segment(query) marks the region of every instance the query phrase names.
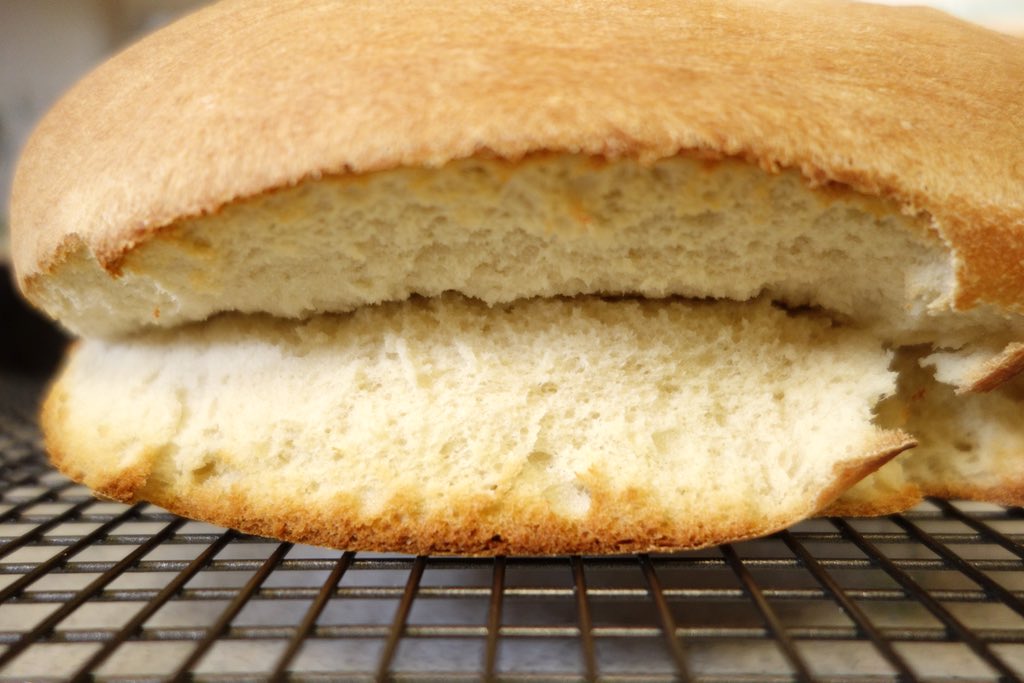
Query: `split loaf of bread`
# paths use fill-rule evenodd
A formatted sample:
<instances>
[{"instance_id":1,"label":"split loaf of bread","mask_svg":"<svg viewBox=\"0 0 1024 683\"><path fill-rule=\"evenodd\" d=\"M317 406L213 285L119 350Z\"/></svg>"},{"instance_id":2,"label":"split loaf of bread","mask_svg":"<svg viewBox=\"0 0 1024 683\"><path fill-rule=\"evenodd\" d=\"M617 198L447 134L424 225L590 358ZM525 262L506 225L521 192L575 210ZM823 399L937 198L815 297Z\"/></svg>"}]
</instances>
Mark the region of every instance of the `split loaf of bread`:
<instances>
[{"instance_id":1,"label":"split loaf of bread","mask_svg":"<svg viewBox=\"0 0 1024 683\"><path fill-rule=\"evenodd\" d=\"M111 498L152 500L177 512L263 534L342 547L466 553L610 552L695 547L763 534L821 512L873 514L904 508L926 495L965 496L1007 503L1024 503L1024 415L1016 376L1024 361L1024 43L930 11L821 0L361 3L297 1L219 3L154 34L99 68L69 92L37 128L18 166L12 200L13 255L20 286L29 299L81 337L49 394L43 416L48 445L59 468Z\"/></svg>"}]
</instances>

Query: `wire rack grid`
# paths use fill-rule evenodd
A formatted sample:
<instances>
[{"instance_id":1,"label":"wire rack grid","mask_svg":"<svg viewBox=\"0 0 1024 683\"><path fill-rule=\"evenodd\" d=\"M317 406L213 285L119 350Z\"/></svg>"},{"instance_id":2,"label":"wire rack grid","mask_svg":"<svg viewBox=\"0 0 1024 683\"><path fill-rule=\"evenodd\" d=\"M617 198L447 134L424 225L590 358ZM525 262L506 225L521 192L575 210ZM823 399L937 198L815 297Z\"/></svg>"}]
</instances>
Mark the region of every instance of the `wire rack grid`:
<instances>
[{"instance_id":1,"label":"wire rack grid","mask_svg":"<svg viewBox=\"0 0 1024 683\"><path fill-rule=\"evenodd\" d=\"M906 514L873 520L816 519L765 539L676 555L471 559L342 552L270 541L181 519L147 504L128 506L99 500L47 467L33 416L34 392L26 388L4 391L0 417L0 680L145 681L373 681L759 681L1022 680L1024 665L1024 510L934 500Z\"/></svg>"}]
</instances>

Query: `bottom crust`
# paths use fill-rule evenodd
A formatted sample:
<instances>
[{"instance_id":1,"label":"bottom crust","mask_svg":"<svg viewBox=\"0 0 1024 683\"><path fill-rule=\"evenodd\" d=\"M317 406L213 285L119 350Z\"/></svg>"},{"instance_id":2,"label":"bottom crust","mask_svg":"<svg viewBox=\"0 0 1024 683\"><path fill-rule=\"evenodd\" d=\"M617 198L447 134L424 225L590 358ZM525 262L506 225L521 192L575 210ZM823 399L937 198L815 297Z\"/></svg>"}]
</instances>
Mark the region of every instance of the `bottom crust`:
<instances>
[{"instance_id":1,"label":"bottom crust","mask_svg":"<svg viewBox=\"0 0 1024 683\"><path fill-rule=\"evenodd\" d=\"M541 505L530 505L527 501L503 502L504 511L496 511L493 499L452 499L447 514L422 517L415 514L417 495L412 491L389 502L382 514L367 518L359 501L340 497L328 505L309 505L252 494L242 485L230 491L201 485L181 490L160 480L148 468L133 468L99 480L61 456L58 446L52 446L50 459L63 474L92 488L101 497L129 504L141 501L150 502L178 515L263 537L346 550L365 550L423 555L460 555L469 556L658 553L697 549L769 535L801 520L790 517L772 517L757 513L746 516L709 514L705 519L680 518L658 514L648 503L645 490L618 491L591 483L592 512L580 520L569 520L552 514ZM823 504L910 446L913 442L893 439L889 447L839 471L833 484L818 500ZM826 505L826 514L838 514Z\"/></svg>"},{"instance_id":2,"label":"bottom crust","mask_svg":"<svg viewBox=\"0 0 1024 683\"><path fill-rule=\"evenodd\" d=\"M908 484L900 488L879 491L868 497L846 495L841 497L820 511L819 516L828 517L871 517L882 516L899 513L908 510L923 501L924 497L920 488L913 484Z\"/></svg>"}]
</instances>

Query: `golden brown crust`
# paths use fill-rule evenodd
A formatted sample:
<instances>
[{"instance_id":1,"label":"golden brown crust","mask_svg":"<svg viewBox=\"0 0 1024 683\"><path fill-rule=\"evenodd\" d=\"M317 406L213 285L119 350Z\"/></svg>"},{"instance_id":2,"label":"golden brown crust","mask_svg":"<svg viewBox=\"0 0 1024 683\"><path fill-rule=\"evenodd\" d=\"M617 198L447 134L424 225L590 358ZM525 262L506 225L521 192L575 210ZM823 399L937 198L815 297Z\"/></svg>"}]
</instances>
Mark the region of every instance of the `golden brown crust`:
<instances>
[{"instance_id":1,"label":"golden brown crust","mask_svg":"<svg viewBox=\"0 0 1024 683\"><path fill-rule=\"evenodd\" d=\"M750 509L746 518L712 513L701 519L681 518L675 515L653 514L647 492L635 489L617 490L605 475L592 473L587 482L593 503L586 517L574 520L556 515L544 503L518 500L506 509L485 497L449 500L444 515L418 515L420 496L414 489L392 497L379 513L368 517L355 497L338 496L330 502L274 498L247 488L244 481L226 490L207 481L176 481L160 468L161 452L149 450L136 462L115 471L82 463L99 460L102 455L88 452L84 443L69 443L59 421L60 384L56 384L44 403L41 420L52 462L67 476L92 488L99 495L128 503L145 500L184 516L262 536L343 549L386 551L420 554L503 555L541 555L575 553L603 554L670 551L698 548L767 535L803 518L775 519ZM879 450L841 468L834 483L818 499L819 506L915 443L900 433L882 433L874 445ZM804 515L814 514L813 506Z\"/></svg>"},{"instance_id":2,"label":"golden brown crust","mask_svg":"<svg viewBox=\"0 0 1024 683\"><path fill-rule=\"evenodd\" d=\"M957 394L968 393L987 392L996 388L1024 371L1024 343L1011 343L1002 352L985 363L974 373L966 387L957 387Z\"/></svg>"},{"instance_id":3,"label":"golden brown crust","mask_svg":"<svg viewBox=\"0 0 1024 683\"><path fill-rule=\"evenodd\" d=\"M1024 478L1017 479L1007 479L995 486L978 486L965 481L959 482L947 482L937 483L931 482L926 485L925 495L948 499L958 499L971 500L1009 506L1024 506Z\"/></svg>"},{"instance_id":4,"label":"golden brown crust","mask_svg":"<svg viewBox=\"0 0 1024 683\"><path fill-rule=\"evenodd\" d=\"M249 495L243 491L192 490L186 495L175 494L174 490L145 485L146 472L128 469L96 485L97 494L127 503L146 500L182 516L236 529L251 534L335 548L429 554L492 555L540 555L573 553L598 554L670 551L699 548L768 535L798 520L776 520L763 518L706 520L654 519L639 524L637 515L643 513L642 495L623 495L597 489L592 492L594 511L580 522L537 511L517 510L515 517L495 516L486 501L450 500L450 512L442 517L420 519L402 513L415 505L411 500L394 499L384 508L390 512L363 520L357 502L343 499L328 507L272 501ZM87 484L80 470L68 466L66 459L54 454L53 461L67 476ZM876 464L859 469L866 475L877 468Z\"/></svg>"},{"instance_id":5,"label":"golden brown crust","mask_svg":"<svg viewBox=\"0 0 1024 683\"><path fill-rule=\"evenodd\" d=\"M1024 506L1024 480L1007 480L996 486L976 486L965 481L940 483L928 482L921 487L916 484L908 484L899 490L887 490L871 498L842 497L821 511L820 516L852 516L863 517L880 516L902 512L921 502L927 496L953 500L971 500L1009 506Z\"/></svg>"},{"instance_id":6,"label":"golden brown crust","mask_svg":"<svg viewBox=\"0 0 1024 683\"><path fill-rule=\"evenodd\" d=\"M295 0L217 4L137 44L89 76L55 107L32 137L19 166L12 196L13 256L21 285L54 268L79 239L114 274L123 257L164 227L235 201L326 174L362 173L401 166L433 166L478 154L513 160L533 153L558 152L652 161L685 152L738 157L770 170L795 167L814 183L843 185L898 202L905 211L928 213L958 256L958 306L983 302L1024 312L1024 145L1024 43L927 10L809 0L598 3L553 3L527 9L515 2L361 3Z\"/></svg>"},{"instance_id":7,"label":"golden brown crust","mask_svg":"<svg viewBox=\"0 0 1024 683\"><path fill-rule=\"evenodd\" d=\"M829 510L842 504L838 499L855 484L874 472L901 453L916 446L917 442L912 436L899 431L879 432L877 440L869 449L872 455L856 462L848 463L838 471L836 481L819 496L818 505L819 510ZM824 512L820 514L832 514Z\"/></svg>"},{"instance_id":8,"label":"golden brown crust","mask_svg":"<svg viewBox=\"0 0 1024 683\"><path fill-rule=\"evenodd\" d=\"M915 484L906 484L902 488L886 490L883 494L870 498L841 497L820 511L819 516L868 517L880 516L902 512L918 504L924 499L924 495L919 487Z\"/></svg>"}]
</instances>

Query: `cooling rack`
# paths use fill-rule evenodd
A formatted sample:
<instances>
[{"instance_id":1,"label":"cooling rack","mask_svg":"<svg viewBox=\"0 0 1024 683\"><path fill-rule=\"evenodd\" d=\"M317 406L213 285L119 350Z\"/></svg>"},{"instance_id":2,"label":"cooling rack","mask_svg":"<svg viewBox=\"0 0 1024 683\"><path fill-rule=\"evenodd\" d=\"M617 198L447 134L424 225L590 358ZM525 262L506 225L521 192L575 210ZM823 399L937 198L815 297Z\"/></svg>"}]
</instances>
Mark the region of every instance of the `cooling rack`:
<instances>
[{"instance_id":1,"label":"cooling rack","mask_svg":"<svg viewBox=\"0 0 1024 683\"><path fill-rule=\"evenodd\" d=\"M765 539L675 555L473 559L352 553L279 543L181 519L146 504L127 506L99 500L47 467L34 419L38 383L5 378L0 391L0 680L203 681L461 681L465 680L649 682L691 680L718 682L947 680L1020 681L1024 668L1024 511L977 504L931 501L906 514L872 520L816 519Z\"/></svg>"}]
</instances>

